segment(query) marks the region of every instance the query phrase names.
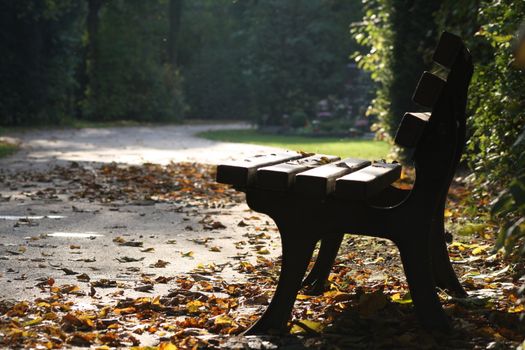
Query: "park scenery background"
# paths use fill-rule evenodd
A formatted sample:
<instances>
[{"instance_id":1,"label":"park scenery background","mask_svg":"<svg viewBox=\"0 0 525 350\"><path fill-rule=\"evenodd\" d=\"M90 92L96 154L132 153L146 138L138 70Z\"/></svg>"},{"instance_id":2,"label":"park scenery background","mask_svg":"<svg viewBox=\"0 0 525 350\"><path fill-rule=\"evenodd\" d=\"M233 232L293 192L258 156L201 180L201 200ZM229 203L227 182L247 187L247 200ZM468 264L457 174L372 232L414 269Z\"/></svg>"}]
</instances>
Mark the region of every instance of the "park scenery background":
<instances>
[{"instance_id":1,"label":"park scenery background","mask_svg":"<svg viewBox=\"0 0 525 350\"><path fill-rule=\"evenodd\" d=\"M503 294L487 303L447 299L452 315L470 324L446 340L423 337L426 347L523 347L525 279L525 1L499 0L364 0L360 1L334 0L4 0L0 2L0 146L2 194L0 204L10 218L10 203L17 201L16 188L34 189L33 199L48 201L62 194L77 216L99 209L89 206L79 209L79 203L151 203L171 213L185 206L197 208L199 220L187 229L222 230L232 225L238 229L253 230L247 239L257 261L241 260L235 271L252 275L250 283L240 284L161 275L160 282L142 274L138 293L142 285L175 283L187 293L179 295L177 306L168 296L119 301L119 305L86 313L70 310L69 299L83 291L74 284L58 286L53 277L39 283L47 298L0 304L0 343L4 346L41 346L52 349L67 345L121 346L151 344L162 348L227 347L247 345L241 338L224 346L224 340L210 341L209 334L239 334L254 320L237 310L240 294L257 304L269 294L260 285L274 286L275 276L260 271L274 271L279 262L264 245L274 231L272 224L238 211L237 222L224 225L205 210L231 208L240 203L238 194L225 186L213 185L214 166L198 164L116 164L83 165L81 156L70 164L47 169L11 171L21 158L22 140L36 140L35 131L66 129L65 133L81 135L77 130L102 129L115 136L149 127L167 139L171 130L185 130L212 142L232 142L370 159L396 159L410 167L410 152L392 145L398 124L405 112L422 110L410 100L422 71L440 69L431 65L432 53L443 30L462 37L474 60L474 74L470 85L467 110L468 139L445 213L455 240L448 248L458 265L469 261L478 274L460 267L469 291L503 289ZM390 287L381 287L357 274L344 261L337 264L330 291L316 299L302 294L302 307L294 315L293 333L322 336L301 342L301 346L322 346L329 339L343 348L366 344L380 347L418 347L418 333L404 323L402 333L382 332L373 323L405 312L412 301L396 271L389 277ZM348 252L357 247L373 252L388 251L393 247L352 238L343 257L354 259L354 270L361 258ZM117 247L135 247L145 254L168 248L144 246L117 235L108 243ZM127 335L123 329L156 318L141 330L152 336L146 340ZM98 288L121 288L117 282L96 280L83 297L94 297ZM358 316L332 324L335 315L355 304ZM198 275L219 275L224 267L204 264L196 268ZM200 237L194 243L218 254L221 248ZM366 276L391 269L391 262L374 259L377 268ZM349 327L357 332L352 339L332 336ZM168 262L164 256L146 268L166 268ZM194 251L184 247L179 256L193 260ZM5 247L9 259L26 252ZM369 327L380 333L381 343L363 329ZM110 317L129 316L125 323L109 322ZM201 292L219 291L228 296L212 297ZM22 218L17 224L29 230L32 224ZM409 183L413 174L409 169L402 181ZM52 187L39 188L41 182L54 182ZM296 346L296 338L279 344ZM170 177L184 184L173 187ZM242 130L227 127L241 122ZM139 214L147 217L152 213L141 209ZM206 336L194 329L207 329ZM173 320L173 314L187 318ZM271 346L260 340L257 346Z\"/></svg>"}]
</instances>

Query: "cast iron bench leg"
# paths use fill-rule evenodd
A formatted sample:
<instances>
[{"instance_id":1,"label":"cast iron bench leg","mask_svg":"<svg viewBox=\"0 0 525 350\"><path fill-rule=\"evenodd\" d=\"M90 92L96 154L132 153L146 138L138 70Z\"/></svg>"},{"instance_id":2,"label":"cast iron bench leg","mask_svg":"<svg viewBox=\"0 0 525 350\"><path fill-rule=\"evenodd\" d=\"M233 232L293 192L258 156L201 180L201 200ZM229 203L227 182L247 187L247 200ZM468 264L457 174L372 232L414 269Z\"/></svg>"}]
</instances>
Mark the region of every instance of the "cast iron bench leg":
<instances>
[{"instance_id":1,"label":"cast iron bench leg","mask_svg":"<svg viewBox=\"0 0 525 350\"><path fill-rule=\"evenodd\" d=\"M433 229L431 233L431 246L430 246L432 257L432 263L433 273L437 286L445 290L452 295L458 297L466 297L467 293L462 286L459 281L450 261L444 235L443 210L441 209L438 216L437 214L433 225Z\"/></svg>"},{"instance_id":2,"label":"cast iron bench leg","mask_svg":"<svg viewBox=\"0 0 525 350\"><path fill-rule=\"evenodd\" d=\"M327 280L344 237L344 233L339 235L331 235L321 239L321 245L314 266L308 275L304 280L302 284L303 287L309 287L306 292L311 295L319 295L323 293L325 288L325 284ZM384 206L397 204L403 201L411 191L409 190L403 190L392 186L388 187L379 195L373 200L373 204L377 206Z\"/></svg>"},{"instance_id":3,"label":"cast iron bench leg","mask_svg":"<svg viewBox=\"0 0 525 350\"><path fill-rule=\"evenodd\" d=\"M444 237L443 226L438 220L433 226L431 249L433 274L437 287L445 290L455 297L466 297L467 294L459 281L450 261L447 248ZM314 295L321 295L325 290L325 284L327 280L343 239L344 235L336 236L321 239L320 249L314 265L308 275L303 281L302 286L307 288L307 294Z\"/></svg>"},{"instance_id":4,"label":"cast iron bench leg","mask_svg":"<svg viewBox=\"0 0 525 350\"><path fill-rule=\"evenodd\" d=\"M450 261L446 244L444 237L444 214L447 192L454 176L455 171L460 161L465 141L466 128L464 118L460 118L457 130L457 140L454 160L449 172L447 187L447 191L445 192L443 197L440 201L440 206L437 213L433 227L434 231L431 235L431 243L433 270L437 286L448 291L452 295L458 297L466 297L467 293L460 283Z\"/></svg>"},{"instance_id":5,"label":"cast iron bench leg","mask_svg":"<svg viewBox=\"0 0 525 350\"><path fill-rule=\"evenodd\" d=\"M259 320L250 328L245 333L245 335L263 334L267 334L271 331L282 332L286 330L286 326L290 316L297 293L301 286L301 281L304 276L317 242L317 239L308 236L303 230L299 230L300 226L290 227L278 224L280 234L282 243L282 263L280 275L277 287L269 306Z\"/></svg>"},{"instance_id":6,"label":"cast iron bench leg","mask_svg":"<svg viewBox=\"0 0 525 350\"><path fill-rule=\"evenodd\" d=\"M307 288L307 294L314 295L321 295L325 290L325 285L331 270L345 234L340 234L338 235L333 235L322 239L318 254L314 265L306 278L302 281L302 286Z\"/></svg>"},{"instance_id":7,"label":"cast iron bench leg","mask_svg":"<svg viewBox=\"0 0 525 350\"><path fill-rule=\"evenodd\" d=\"M448 330L450 327L450 322L442 307L436 291L436 286L432 272L432 266L429 242L430 238L427 229L427 233L413 231L395 242L398 247L405 272L410 291L415 307L416 314L420 322L425 328L430 329Z\"/></svg>"}]
</instances>

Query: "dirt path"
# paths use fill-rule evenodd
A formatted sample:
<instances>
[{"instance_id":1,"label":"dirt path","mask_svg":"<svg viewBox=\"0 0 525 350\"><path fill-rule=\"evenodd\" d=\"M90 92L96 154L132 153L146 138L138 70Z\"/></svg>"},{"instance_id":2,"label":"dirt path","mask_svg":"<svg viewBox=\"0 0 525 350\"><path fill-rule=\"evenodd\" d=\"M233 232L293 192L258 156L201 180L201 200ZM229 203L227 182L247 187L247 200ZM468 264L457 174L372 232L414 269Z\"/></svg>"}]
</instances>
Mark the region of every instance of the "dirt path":
<instances>
[{"instance_id":1,"label":"dirt path","mask_svg":"<svg viewBox=\"0 0 525 350\"><path fill-rule=\"evenodd\" d=\"M131 164L153 163L158 164L165 164L184 161L214 164L228 160L254 154L263 151L274 149L269 147L261 146L212 141L197 137L196 134L202 131L224 129L247 129L250 125L243 123L218 125L180 125L73 129L33 131L10 135L22 141L22 149L12 157L0 160L0 168L24 169L64 163L64 161L91 162L104 163L113 162Z\"/></svg>"}]
</instances>

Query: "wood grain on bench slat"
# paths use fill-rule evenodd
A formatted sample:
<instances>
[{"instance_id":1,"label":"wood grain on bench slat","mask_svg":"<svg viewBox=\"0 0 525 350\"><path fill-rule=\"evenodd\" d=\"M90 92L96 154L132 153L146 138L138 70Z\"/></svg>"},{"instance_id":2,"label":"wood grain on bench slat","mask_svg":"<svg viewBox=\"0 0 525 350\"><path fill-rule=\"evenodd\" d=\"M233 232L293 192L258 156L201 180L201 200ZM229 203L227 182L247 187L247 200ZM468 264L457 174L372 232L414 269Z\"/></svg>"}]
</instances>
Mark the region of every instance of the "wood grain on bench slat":
<instances>
[{"instance_id":1,"label":"wood grain on bench slat","mask_svg":"<svg viewBox=\"0 0 525 350\"><path fill-rule=\"evenodd\" d=\"M371 161L351 158L348 158L341 161L325 165L297 174L294 187L295 192L308 197L323 197L334 192L336 179L340 177L358 170L370 165Z\"/></svg>"},{"instance_id":2,"label":"wood grain on bench slat","mask_svg":"<svg viewBox=\"0 0 525 350\"><path fill-rule=\"evenodd\" d=\"M411 148L416 147L422 135L431 116L430 112L417 113L415 112L407 112L403 117L396 133L395 139L395 143L400 146Z\"/></svg>"},{"instance_id":3,"label":"wood grain on bench slat","mask_svg":"<svg viewBox=\"0 0 525 350\"><path fill-rule=\"evenodd\" d=\"M256 185L258 188L281 191L288 190L294 183L296 173L297 174L319 166L339 160L340 160L340 157L328 155L316 154L316 155L301 159L293 160L283 163L261 168L257 170L257 178Z\"/></svg>"},{"instance_id":4,"label":"wood grain on bench slat","mask_svg":"<svg viewBox=\"0 0 525 350\"><path fill-rule=\"evenodd\" d=\"M399 178L401 174L401 165L396 163L392 164L382 163L374 163L369 166L357 171L344 176L336 180L336 186L335 195L341 198L359 200L363 200L372 196L378 193Z\"/></svg>"},{"instance_id":5,"label":"wood grain on bench slat","mask_svg":"<svg viewBox=\"0 0 525 350\"><path fill-rule=\"evenodd\" d=\"M255 177L257 169L263 167L303 157L300 153L294 152L284 152L272 153L250 157L245 159L224 164L218 165L216 178L217 182L241 187L252 185L255 181Z\"/></svg>"},{"instance_id":6,"label":"wood grain on bench slat","mask_svg":"<svg viewBox=\"0 0 525 350\"><path fill-rule=\"evenodd\" d=\"M413 95L412 100L420 105L425 107L432 108L435 103L439 97L442 90L446 83L446 81L435 75L430 72L425 71L422 75L419 81L415 91Z\"/></svg>"}]
</instances>

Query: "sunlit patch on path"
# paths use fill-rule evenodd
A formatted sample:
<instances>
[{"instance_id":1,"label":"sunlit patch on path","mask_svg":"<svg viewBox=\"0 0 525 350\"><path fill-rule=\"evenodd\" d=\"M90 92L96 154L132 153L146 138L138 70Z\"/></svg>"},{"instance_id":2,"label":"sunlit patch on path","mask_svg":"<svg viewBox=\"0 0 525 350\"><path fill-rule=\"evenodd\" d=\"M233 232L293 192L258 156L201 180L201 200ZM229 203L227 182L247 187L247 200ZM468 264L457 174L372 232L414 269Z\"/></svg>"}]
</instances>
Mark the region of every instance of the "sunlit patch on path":
<instances>
[{"instance_id":1,"label":"sunlit patch on path","mask_svg":"<svg viewBox=\"0 0 525 350\"><path fill-rule=\"evenodd\" d=\"M78 238L83 238L100 237L105 236L96 232L54 232L46 235L49 237L57 237Z\"/></svg>"},{"instance_id":2,"label":"sunlit patch on path","mask_svg":"<svg viewBox=\"0 0 525 350\"><path fill-rule=\"evenodd\" d=\"M66 218L66 216L56 215L36 216L26 216L6 215L0 215L0 220L10 220L14 221L23 220L41 220L46 218L49 219L61 219Z\"/></svg>"}]
</instances>

